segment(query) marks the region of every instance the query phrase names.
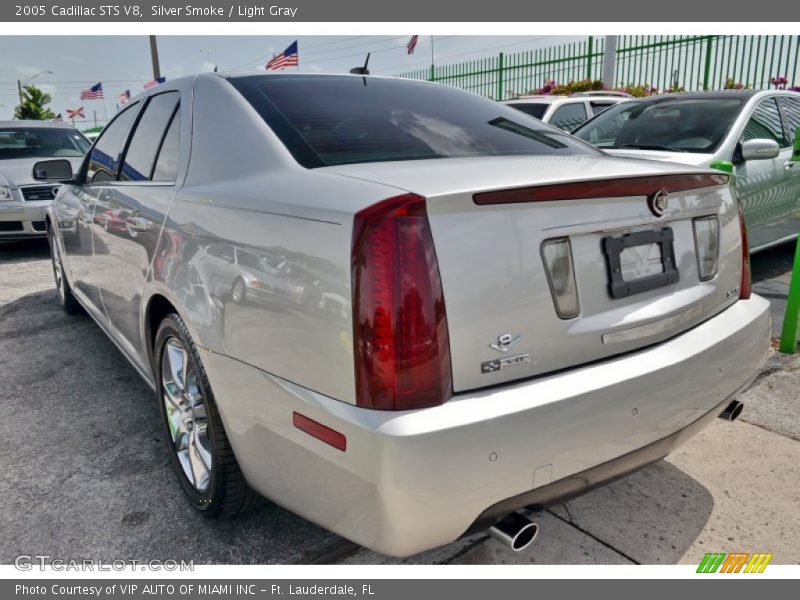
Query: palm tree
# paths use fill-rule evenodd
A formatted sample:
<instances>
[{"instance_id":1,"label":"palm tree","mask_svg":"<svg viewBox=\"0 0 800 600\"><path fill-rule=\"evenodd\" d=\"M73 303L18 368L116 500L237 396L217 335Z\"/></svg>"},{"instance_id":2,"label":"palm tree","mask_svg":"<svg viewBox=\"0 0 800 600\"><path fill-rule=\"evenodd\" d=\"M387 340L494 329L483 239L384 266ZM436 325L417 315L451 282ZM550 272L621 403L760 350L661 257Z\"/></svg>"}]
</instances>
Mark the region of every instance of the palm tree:
<instances>
[{"instance_id":1,"label":"palm tree","mask_svg":"<svg viewBox=\"0 0 800 600\"><path fill-rule=\"evenodd\" d=\"M52 99L50 95L33 85L28 85L23 88L22 95L22 103L15 108L14 115L14 119L49 120L55 119L55 115L46 105L50 103Z\"/></svg>"}]
</instances>

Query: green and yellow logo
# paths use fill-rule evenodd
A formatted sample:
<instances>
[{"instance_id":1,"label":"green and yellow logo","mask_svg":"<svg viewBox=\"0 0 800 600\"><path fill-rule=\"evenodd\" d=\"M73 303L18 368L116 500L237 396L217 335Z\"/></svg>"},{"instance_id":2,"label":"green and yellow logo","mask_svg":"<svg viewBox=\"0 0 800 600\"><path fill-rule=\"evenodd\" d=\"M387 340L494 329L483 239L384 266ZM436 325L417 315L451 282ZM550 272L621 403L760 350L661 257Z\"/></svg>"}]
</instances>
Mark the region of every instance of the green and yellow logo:
<instances>
[{"instance_id":1,"label":"green and yellow logo","mask_svg":"<svg viewBox=\"0 0 800 600\"><path fill-rule=\"evenodd\" d=\"M696 573L763 573L773 556L769 553L707 553L700 563L697 569Z\"/></svg>"}]
</instances>

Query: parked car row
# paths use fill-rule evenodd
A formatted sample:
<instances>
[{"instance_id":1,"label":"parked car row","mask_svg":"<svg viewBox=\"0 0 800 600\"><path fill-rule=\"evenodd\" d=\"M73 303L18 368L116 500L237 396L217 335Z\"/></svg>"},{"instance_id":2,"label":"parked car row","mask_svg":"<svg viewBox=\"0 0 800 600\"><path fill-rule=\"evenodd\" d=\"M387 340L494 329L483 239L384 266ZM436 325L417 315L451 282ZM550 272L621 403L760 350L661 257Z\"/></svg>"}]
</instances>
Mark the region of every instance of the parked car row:
<instances>
[{"instance_id":1,"label":"parked car row","mask_svg":"<svg viewBox=\"0 0 800 600\"><path fill-rule=\"evenodd\" d=\"M65 311L87 311L157 394L167 453L188 503L207 516L230 515L258 504L262 495L364 546L392 555L410 555L485 528L517 551L532 542L538 527L517 509L549 506L660 459L717 416L733 420L742 409L735 396L756 376L767 356L771 329L769 303L751 293L747 234L731 173L690 164L617 156L512 108L454 88L422 82L364 76L211 73L170 81L131 100L100 135L81 165L50 158L31 167L41 185L63 184L46 217L57 292ZM626 100L584 125L588 132L605 115L635 124L641 104ZM745 139L740 165L767 164ZM708 149L712 142L683 139L683 147ZM602 130L600 140L616 146L620 135Z\"/></svg>"},{"instance_id":2,"label":"parked car row","mask_svg":"<svg viewBox=\"0 0 800 600\"><path fill-rule=\"evenodd\" d=\"M630 98L629 94L614 92L585 92L568 96L550 95L535 95L523 96L502 102L559 129L570 132L594 116L613 106Z\"/></svg>"},{"instance_id":3,"label":"parked car row","mask_svg":"<svg viewBox=\"0 0 800 600\"><path fill-rule=\"evenodd\" d=\"M0 242L46 236L45 211L55 196L59 186L38 181L34 177L33 166L35 162L47 158L66 157L77 170L90 146L88 140L79 132L69 125L49 122L31 121L0 121Z\"/></svg>"}]
</instances>

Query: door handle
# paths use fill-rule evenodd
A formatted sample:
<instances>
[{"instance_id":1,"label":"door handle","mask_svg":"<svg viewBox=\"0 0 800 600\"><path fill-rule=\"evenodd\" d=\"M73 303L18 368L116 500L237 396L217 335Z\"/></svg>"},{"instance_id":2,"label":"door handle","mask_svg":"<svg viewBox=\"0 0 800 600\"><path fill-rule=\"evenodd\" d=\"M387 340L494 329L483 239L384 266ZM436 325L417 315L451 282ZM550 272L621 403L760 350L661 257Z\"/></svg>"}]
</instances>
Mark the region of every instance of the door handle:
<instances>
[{"instance_id":1,"label":"door handle","mask_svg":"<svg viewBox=\"0 0 800 600\"><path fill-rule=\"evenodd\" d=\"M797 161L788 161L784 163L784 169L787 171L791 171L795 170L795 166L797 163Z\"/></svg>"}]
</instances>

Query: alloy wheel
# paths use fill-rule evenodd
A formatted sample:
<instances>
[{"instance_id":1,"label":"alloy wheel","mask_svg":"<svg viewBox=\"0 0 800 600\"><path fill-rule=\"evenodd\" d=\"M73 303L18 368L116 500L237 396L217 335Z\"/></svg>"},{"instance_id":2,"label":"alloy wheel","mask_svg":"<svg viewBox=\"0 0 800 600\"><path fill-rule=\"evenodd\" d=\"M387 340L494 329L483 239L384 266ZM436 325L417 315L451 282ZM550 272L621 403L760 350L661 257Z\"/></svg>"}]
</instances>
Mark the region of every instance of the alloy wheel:
<instances>
[{"instance_id":1,"label":"alloy wheel","mask_svg":"<svg viewBox=\"0 0 800 600\"><path fill-rule=\"evenodd\" d=\"M208 416L204 399L198 383L197 370L182 342L173 336L166 340L162 356L162 394L173 448L187 480L198 492L203 493L210 488L213 465L213 453L209 433Z\"/></svg>"}]
</instances>

